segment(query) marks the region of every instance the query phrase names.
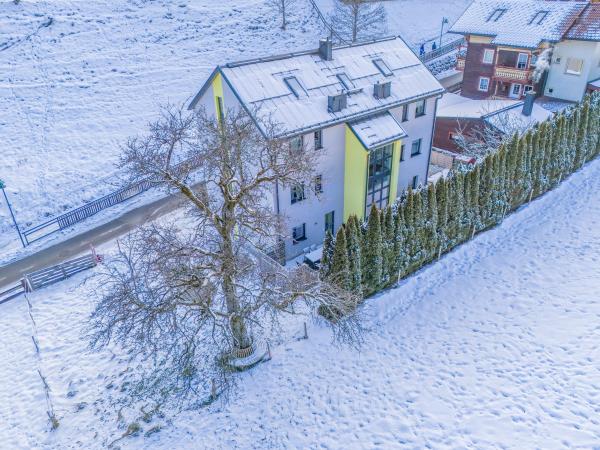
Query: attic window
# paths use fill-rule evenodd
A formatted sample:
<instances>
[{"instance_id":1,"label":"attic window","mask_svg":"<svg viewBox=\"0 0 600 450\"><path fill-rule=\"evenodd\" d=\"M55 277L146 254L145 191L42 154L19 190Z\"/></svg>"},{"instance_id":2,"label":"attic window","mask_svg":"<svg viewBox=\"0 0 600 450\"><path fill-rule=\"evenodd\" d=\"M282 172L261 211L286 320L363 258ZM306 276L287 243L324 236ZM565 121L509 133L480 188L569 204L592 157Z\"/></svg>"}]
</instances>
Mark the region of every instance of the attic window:
<instances>
[{"instance_id":1,"label":"attic window","mask_svg":"<svg viewBox=\"0 0 600 450\"><path fill-rule=\"evenodd\" d=\"M505 14L507 10L502 8L497 8L499 9L495 9L493 13L491 14L487 20L487 22L496 22Z\"/></svg>"},{"instance_id":2,"label":"attic window","mask_svg":"<svg viewBox=\"0 0 600 450\"><path fill-rule=\"evenodd\" d=\"M298 98L302 96L306 96L307 94L306 92L296 77L285 77L284 81L291 92Z\"/></svg>"},{"instance_id":3,"label":"attic window","mask_svg":"<svg viewBox=\"0 0 600 450\"><path fill-rule=\"evenodd\" d=\"M536 14L531 20L528 25L540 25L546 18L549 12L547 11L540 11L536 13Z\"/></svg>"},{"instance_id":4,"label":"attic window","mask_svg":"<svg viewBox=\"0 0 600 450\"><path fill-rule=\"evenodd\" d=\"M346 73L340 73L336 75L338 79L342 85L346 90L350 90L354 88L354 84L347 75Z\"/></svg>"},{"instance_id":5,"label":"attic window","mask_svg":"<svg viewBox=\"0 0 600 450\"><path fill-rule=\"evenodd\" d=\"M393 74L392 70L389 67L382 58L378 58L373 60L373 63L384 76L392 76Z\"/></svg>"}]
</instances>

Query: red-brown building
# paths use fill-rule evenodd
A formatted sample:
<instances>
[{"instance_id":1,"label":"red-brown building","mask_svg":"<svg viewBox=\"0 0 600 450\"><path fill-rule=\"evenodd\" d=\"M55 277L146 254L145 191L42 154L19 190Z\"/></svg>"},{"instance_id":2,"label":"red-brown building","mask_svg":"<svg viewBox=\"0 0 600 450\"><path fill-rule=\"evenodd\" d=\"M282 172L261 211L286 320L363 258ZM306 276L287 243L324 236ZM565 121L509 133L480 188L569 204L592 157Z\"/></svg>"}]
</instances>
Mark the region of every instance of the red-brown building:
<instances>
[{"instance_id":1,"label":"red-brown building","mask_svg":"<svg viewBox=\"0 0 600 450\"><path fill-rule=\"evenodd\" d=\"M464 71L462 95L474 99L522 99L529 90L542 93L545 80L543 70L535 71L536 67L546 64L544 52L554 44L561 40L588 4L586 1L524 0L475 0L449 31L466 36L467 48L459 53L457 68Z\"/></svg>"}]
</instances>

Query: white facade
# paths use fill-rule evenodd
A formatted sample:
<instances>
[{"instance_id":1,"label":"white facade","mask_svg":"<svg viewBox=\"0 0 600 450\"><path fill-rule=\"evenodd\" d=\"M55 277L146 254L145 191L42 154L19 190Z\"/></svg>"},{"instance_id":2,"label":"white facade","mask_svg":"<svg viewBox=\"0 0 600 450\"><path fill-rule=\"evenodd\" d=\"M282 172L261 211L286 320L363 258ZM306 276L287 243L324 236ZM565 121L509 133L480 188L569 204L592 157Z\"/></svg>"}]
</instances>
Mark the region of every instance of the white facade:
<instances>
[{"instance_id":1,"label":"white facade","mask_svg":"<svg viewBox=\"0 0 600 450\"><path fill-rule=\"evenodd\" d=\"M591 41L565 40L555 46L544 92L545 95L564 100L580 102L585 94L588 83L600 78L600 42ZM580 70L578 61L582 62Z\"/></svg>"}]
</instances>

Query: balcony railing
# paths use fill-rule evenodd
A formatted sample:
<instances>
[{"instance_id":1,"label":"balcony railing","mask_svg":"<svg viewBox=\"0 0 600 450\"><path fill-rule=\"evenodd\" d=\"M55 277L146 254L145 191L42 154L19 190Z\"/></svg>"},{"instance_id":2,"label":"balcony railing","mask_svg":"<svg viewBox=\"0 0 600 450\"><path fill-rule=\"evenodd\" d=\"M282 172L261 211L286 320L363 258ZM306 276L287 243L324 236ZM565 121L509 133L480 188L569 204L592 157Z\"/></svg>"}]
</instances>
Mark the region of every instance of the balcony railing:
<instances>
[{"instance_id":1,"label":"balcony railing","mask_svg":"<svg viewBox=\"0 0 600 450\"><path fill-rule=\"evenodd\" d=\"M503 79L519 81L526 81L530 79L531 73L531 69L520 69L516 68L496 66L494 73L494 77Z\"/></svg>"}]
</instances>

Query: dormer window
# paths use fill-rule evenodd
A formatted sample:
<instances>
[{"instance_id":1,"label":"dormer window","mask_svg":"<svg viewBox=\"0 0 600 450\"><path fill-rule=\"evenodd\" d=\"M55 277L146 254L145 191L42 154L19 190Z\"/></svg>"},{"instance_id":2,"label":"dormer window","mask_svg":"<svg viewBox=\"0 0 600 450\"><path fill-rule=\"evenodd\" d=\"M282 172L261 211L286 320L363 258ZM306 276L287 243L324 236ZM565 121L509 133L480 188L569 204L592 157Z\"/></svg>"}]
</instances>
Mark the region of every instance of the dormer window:
<instances>
[{"instance_id":1,"label":"dormer window","mask_svg":"<svg viewBox=\"0 0 600 450\"><path fill-rule=\"evenodd\" d=\"M547 11L540 11L535 14L531 20L530 19L529 25L540 25L546 18L549 12Z\"/></svg>"},{"instance_id":2,"label":"dormer window","mask_svg":"<svg viewBox=\"0 0 600 450\"><path fill-rule=\"evenodd\" d=\"M392 71L383 59L379 58L373 60L373 63L382 74L387 77L393 75Z\"/></svg>"},{"instance_id":3,"label":"dormer window","mask_svg":"<svg viewBox=\"0 0 600 450\"><path fill-rule=\"evenodd\" d=\"M507 10L502 8L497 8L499 9L495 9L493 13L488 17L487 22L496 22L505 14Z\"/></svg>"},{"instance_id":4,"label":"dormer window","mask_svg":"<svg viewBox=\"0 0 600 450\"><path fill-rule=\"evenodd\" d=\"M355 86L354 84L347 75L346 73L340 73L336 75L338 79L342 85L344 89L349 90L353 89Z\"/></svg>"},{"instance_id":5,"label":"dormer window","mask_svg":"<svg viewBox=\"0 0 600 450\"><path fill-rule=\"evenodd\" d=\"M298 98L302 96L307 96L308 94L307 93L300 83L296 77L292 76L293 77L288 77L284 78L284 81L291 92Z\"/></svg>"}]
</instances>

